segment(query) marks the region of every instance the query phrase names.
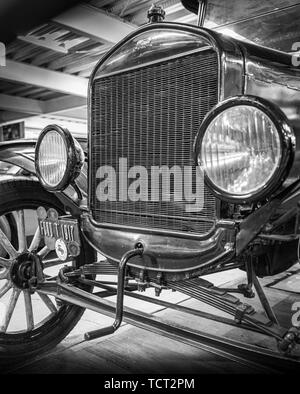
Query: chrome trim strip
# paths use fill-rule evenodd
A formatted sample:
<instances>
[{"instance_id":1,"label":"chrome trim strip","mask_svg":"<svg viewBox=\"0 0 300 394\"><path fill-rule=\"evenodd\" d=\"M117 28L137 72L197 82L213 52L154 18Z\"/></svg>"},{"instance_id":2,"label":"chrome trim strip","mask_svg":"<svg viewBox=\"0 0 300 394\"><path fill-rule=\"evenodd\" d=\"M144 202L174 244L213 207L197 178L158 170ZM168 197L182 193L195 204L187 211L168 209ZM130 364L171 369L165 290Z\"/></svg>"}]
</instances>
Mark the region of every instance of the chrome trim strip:
<instances>
[{"instance_id":1,"label":"chrome trim strip","mask_svg":"<svg viewBox=\"0 0 300 394\"><path fill-rule=\"evenodd\" d=\"M163 272L167 272L172 273L181 272L179 273L193 271L195 270L204 268L218 261L223 259L227 256L233 257L234 253L235 253L233 248L232 247L215 257L207 261L206 262L193 267L192 269L190 268L185 268L187 269L181 268L180 270L176 269L177 270L171 269L163 269ZM127 264L134 268L142 269L146 269L148 271L157 271L157 268L147 267L149 266L146 267L142 265L138 265L131 263Z\"/></svg>"},{"instance_id":2,"label":"chrome trim strip","mask_svg":"<svg viewBox=\"0 0 300 394\"><path fill-rule=\"evenodd\" d=\"M90 215L90 222L95 226L100 227L98 228L112 229L120 231L131 231L136 233L151 234L170 236L182 239L182 238L191 239L201 240L205 240L211 236L215 231L217 227L217 222L212 227L209 232L200 234L176 231L171 231L163 229L151 228L152 229L147 228L127 226L118 224L109 223L104 223L98 222L93 219L92 215Z\"/></svg>"}]
</instances>

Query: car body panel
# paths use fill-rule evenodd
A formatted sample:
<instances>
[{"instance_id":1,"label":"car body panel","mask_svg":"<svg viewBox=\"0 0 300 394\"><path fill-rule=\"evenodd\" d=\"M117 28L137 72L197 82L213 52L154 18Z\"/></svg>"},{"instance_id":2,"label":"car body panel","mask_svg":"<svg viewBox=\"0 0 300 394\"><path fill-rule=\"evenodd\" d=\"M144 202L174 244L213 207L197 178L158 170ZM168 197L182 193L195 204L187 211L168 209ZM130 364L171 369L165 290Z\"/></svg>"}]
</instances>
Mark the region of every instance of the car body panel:
<instances>
[{"instance_id":1,"label":"car body panel","mask_svg":"<svg viewBox=\"0 0 300 394\"><path fill-rule=\"evenodd\" d=\"M261 90L259 84L249 84L251 72L254 80L262 81L268 89L273 85L273 81L267 79L268 73L274 76L280 75L282 83L281 98L284 103L285 98L297 94L294 89L285 82L285 78L293 79L295 72L290 64L291 56L280 52L263 48L251 44L247 44L207 29L172 23L154 23L142 27L115 46L97 65L90 79L90 88L95 79L123 72L136 67L144 67L172 56L177 57L189 50L201 50L206 46L212 46L217 52L219 56L220 82L219 102L229 97L248 94L269 98L265 90ZM109 225L96 223L90 214L84 214L82 218L82 228L85 235L92 245L112 261L119 261L123 254L134 247L137 243L141 243L148 253L147 257L140 257L129 264L141 269L145 268L149 271L161 271L165 273L194 271L198 273L200 267L204 267L212 261L222 260L228 250L233 251L235 247L235 227L228 220L227 227L222 220L207 237L200 237L189 235L185 237L162 231L157 231L150 229L117 228ZM174 34L173 44L158 60L157 52L161 54L167 39L172 41L172 30ZM286 110L277 97L272 102L284 110L289 120L293 117L290 110ZM260 70L257 59L261 59L266 69L264 80L258 74ZM182 45L185 38L188 44L186 48ZM259 224L259 230L264 226L264 222ZM288 185L293 181L292 177L287 181ZM210 251L213 250L213 256Z\"/></svg>"},{"instance_id":2,"label":"car body panel","mask_svg":"<svg viewBox=\"0 0 300 394\"><path fill-rule=\"evenodd\" d=\"M105 55L96 66L89 82L89 109L91 98L91 86L94 80L106 76L116 74L135 67L143 67L173 56L177 57L192 51L202 51L203 47L210 46L217 52L219 63L219 102L227 98L246 94L266 98L282 109L291 124L296 120L295 101L299 97L299 72L291 66L291 56L277 51L242 42L207 29L172 23L154 23L143 26L120 42ZM56 194L66 196L74 202L74 216L80 218L80 226L87 241L110 260L117 263L126 252L141 244L145 251L144 256L136 258L129 263L133 269L147 270L152 274L163 272L175 278L179 273L185 277L191 274L198 274L206 267L224 262L235 255L236 234L238 233L239 221L217 218L215 227L209 234L202 236L188 233L184 236L172 232L150 229L123 228L95 222L89 210L89 203L85 200L80 203L77 199L76 193L68 188L62 193ZM33 174L33 156L25 152L7 144L7 153L2 155L4 159L23 168ZM86 165L78 181L85 198L92 194L88 191L88 184L86 180L87 170ZM299 171L297 151L296 159L290 175L283 187L283 190L297 178ZM266 223L262 220L258 229L252 229L256 235ZM281 203L287 204L288 195L284 202L280 202L276 207L282 214ZM294 192L293 201L297 198L299 191ZM173 44L168 46L168 50L163 51L169 41ZM273 95L268 93L276 86ZM295 133L300 135L295 125ZM172 43L172 32L175 38ZM89 112L89 123L92 116ZM158 57L157 52L162 56Z\"/></svg>"}]
</instances>

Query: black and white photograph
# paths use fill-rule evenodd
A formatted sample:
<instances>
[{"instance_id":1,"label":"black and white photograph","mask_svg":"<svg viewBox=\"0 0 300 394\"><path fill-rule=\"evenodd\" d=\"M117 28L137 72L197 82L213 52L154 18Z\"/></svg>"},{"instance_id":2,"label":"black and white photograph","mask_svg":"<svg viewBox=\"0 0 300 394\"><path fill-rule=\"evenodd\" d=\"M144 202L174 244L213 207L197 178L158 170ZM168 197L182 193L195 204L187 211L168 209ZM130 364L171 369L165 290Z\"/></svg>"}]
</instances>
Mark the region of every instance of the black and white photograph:
<instances>
[{"instance_id":1,"label":"black and white photograph","mask_svg":"<svg viewBox=\"0 0 300 394\"><path fill-rule=\"evenodd\" d=\"M200 391L202 376L221 376L281 376L300 372L300 0L0 0L0 375L98 375L97 387L104 391Z\"/></svg>"}]
</instances>

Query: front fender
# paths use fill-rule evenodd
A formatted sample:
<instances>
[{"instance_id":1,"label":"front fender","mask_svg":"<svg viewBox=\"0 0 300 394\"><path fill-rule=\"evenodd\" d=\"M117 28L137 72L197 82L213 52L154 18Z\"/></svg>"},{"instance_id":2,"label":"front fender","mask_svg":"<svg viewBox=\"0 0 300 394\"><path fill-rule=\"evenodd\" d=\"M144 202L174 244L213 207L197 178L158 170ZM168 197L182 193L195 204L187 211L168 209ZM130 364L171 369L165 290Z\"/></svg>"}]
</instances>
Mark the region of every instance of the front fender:
<instances>
[{"instance_id":1,"label":"front fender","mask_svg":"<svg viewBox=\"0 0 300 394\"><path fill-rule=\"evenodd\" d=\"M18 167L22 170L20 174L24 175L36 177L36 173L34 160L36 140L25 140L19 140L4 142L0 143L0 162L4 162ZM61 192L54 192L54 193L66 207L66 211L70 211L75 216L79 216L81 211L79 205L78 196L71 185ZM86 199L87 193L87 165L85 163L81 173L77 180L77 184L82 194L84 199Z\"/></svg>"},{"instance_id":2,"label":"front fender","mask_svg":"<svg viewBox=\"0 0 300 394\"><path fill-rule=\"evenodd\" d=\"M34 162L34 155L36 140L16 140L14 141L2 142L0 145L0 161L8 163L19 167L26 172L32 175L36 175L35 167Z\"/></svg>"}]
</instances>

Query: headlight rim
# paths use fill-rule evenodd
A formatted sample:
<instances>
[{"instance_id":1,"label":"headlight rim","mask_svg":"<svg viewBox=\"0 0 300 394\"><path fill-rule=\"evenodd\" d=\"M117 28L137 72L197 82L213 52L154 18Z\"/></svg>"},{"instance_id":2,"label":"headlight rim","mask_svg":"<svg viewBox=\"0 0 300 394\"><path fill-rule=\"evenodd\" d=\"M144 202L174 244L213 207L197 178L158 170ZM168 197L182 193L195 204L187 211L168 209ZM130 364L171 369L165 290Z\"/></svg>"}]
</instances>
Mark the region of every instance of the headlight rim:
<instances>
[{"instance_id":1,"label":"headlight rim","mask_svg":"<svg viewBox=\"0 0 300 394\"><path fill-rule=\"evenodd\" d=\"M242 195L235 195L227 192L217 186L209 177L204 168L204 182L216 197L226 202L240 204L252 203L261 201L272 194L284 182L288 175L293 163L295 154L295 135L293 130L288 121L287 117L278 106L265 99L259 97L248 95L242 95L229 98L219 103L206 115L201 124L194 141L193 152L193 158L196 166L198 166L198 155L201 151L202 142L207 128L216 117L229 108L241 105L251 106L260 110L268 116L273 123L279 135L281 151L281 156L279 164L273 175L262 188L258 189L258 191Z\"/></svg>"},{"instance_id":2,"label":"headlight rim","mask_svg":"<svg viewBox=\"0 0 300 394\"><path fill-rule=\"evenodd\" d=\"M35 167L37 176L40 182L45 189L52 192L57 191L61 191L67 188L71 184L73 183L80 173L84 162L84 153L81 147L71 134L69 130L58 125L54 124L50 124L45 127L41 132L38 138L35 148ZM39 162L39 149L42 141L45 135L51 131L55 131L61 136L65 146L67 154L67 158L66 169L63 177L57 185L53 186L49 185L44 179L40 171Z\"/></svg>"}]
</instances>

